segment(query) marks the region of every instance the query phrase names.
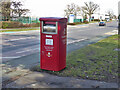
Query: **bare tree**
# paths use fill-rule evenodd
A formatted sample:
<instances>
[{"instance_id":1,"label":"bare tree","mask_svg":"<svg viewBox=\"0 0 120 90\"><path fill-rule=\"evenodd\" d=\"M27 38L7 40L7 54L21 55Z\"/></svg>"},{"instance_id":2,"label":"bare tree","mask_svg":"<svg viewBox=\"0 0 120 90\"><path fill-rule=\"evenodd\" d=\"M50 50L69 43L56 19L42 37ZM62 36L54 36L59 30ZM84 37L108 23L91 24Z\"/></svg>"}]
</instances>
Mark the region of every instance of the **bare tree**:
<instances>
[{"instance_id":1,"label":"bare tree","mask_svg":"<svg viewBox=\"0 0 120 90\"><path fill-rule=\"evenodd\" d=\"M21 15L27 15L25 14L29 12L29 9L22 9L23 4L21 2L17 2L15 1L13 2L12 3L12 7L13 5L12 10L12 16L19 17L23 16Z\"/></svg>"},{"instance_id":2,"label":"bare tree","mask_svg":"<svg viewBox=\"0 0 120 90\"><path fill-rule=\"evenodd\" d=\"M89 15L89 22L91 19L91 15L94 14L99 7L99 5L92 2L87 2L89 3L85 2L84 1L85 6L82 7L82 11L87 14Z\"/></svg>"},{"instance_id":3,"label":"bare tree","mask_svg":"<svg viewBox=\"0 0 120 90\"><path fill-rule=\"evenodd\" d=\"M80 10L81 10L79 6L74 4L75 3L71 3L73 4L67 5L67 7L64 11L65 13L65 17L66 15L68 19L69 17L70 14L74 14L76 17L79 13L80 15Z\"/></svg>"},{"instance_id":4,"label":"bare tree","mask_svg":"<svg viewBox=\"0 0 120 90\"><path fill-rule=\"evenodd\" d=\"M11 2L2 2L0 3L1 9L1 13L3 17L3 20L8 21L10 20L11 7Z\"/></svg>"},{"instance_id":5,"label":"bare tree","mask_svg":"<svg viewBox=\"0 0 120 90\"><path fill-rule=\"evenodd\" d=\"M109 15L110 19L112 19L114 15L114 14L113 10L109 10L105 12Z\"/></svg>"},{"instance_id":6,"label":"bare tree","mask_svg":"<svg viewBox=\"0 0 120 90\"><path fill-rule=\"evenodd\" d=\"M11 1L7 1L5 2L0 2L0 7L1 11L0 12L3 17L2 19L6 21L9 21L11 17L21 17L22 15L26 15L29 11L29 9L23 9L22 6L23 6L21 2L15 2L17 1L9 2Z\"/></svg>"},{"instance_id":7,"label":"bare tree","mask_svg":"<svg viewBox=\"0 0 120 90\"><path fill-rule=\"evenodd\" d=\"M86 20L87 18L87 13L85 11L84 13L82 9L80 14L83 18L84 19Z\"/></svg>"}]
</instances>

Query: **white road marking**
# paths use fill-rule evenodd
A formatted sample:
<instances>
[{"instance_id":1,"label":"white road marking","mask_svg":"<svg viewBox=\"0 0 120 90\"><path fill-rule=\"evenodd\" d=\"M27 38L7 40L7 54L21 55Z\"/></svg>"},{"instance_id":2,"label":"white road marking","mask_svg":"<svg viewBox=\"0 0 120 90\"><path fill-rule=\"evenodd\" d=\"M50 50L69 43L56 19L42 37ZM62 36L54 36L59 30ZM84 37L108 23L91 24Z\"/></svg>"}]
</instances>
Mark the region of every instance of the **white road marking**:
<instances>
[{"instance_id":1,"label":"white road marking","mask_svg":"<svg viewBox=\"0 0 120 90\"><path fill-rule=\"evenodd\" d=\"M91 24L98 24L98 22L94 23L88 23Z\"/></svg>"},{"instance_id":2,"label":"white road marking","mask_svg":"<svg viewBox=\"0 0 120 90\"><path fill-rule=\"evenodd\" d=\"M18 34L27 33L31 33L36 32L40 32L40 30L29 30L27 31L19 31L13 32L15 31L7 32L1 32L0 34L13 34L20 33Z\"/></svg>"},{"instance_id":3,"label":"white road marking","mask_svg":"<svg viewBox=\"0 0 120 90\"><path fill-rule=\"evenodd\" d=\"M18 58L22 56L17 56L15 57L0 57L1 58Z\"/></svg>"},{"instance_id":4,"label":"white road marking","mask_svg":"<svg viewBox=\"0 0 120 90\"><path fill-rule=\"evenodd\" d=\"M83 31L87 31L85 30L78 30L78 32Z\"/></svg>"},{"instance_id":5,"label":"white road marking","mask_svg":"<svg viewBox=\"0 0 120 90\"><path fill-rule=\"evenodd\" d=\"M107 35L113 35L118 34L118 30L113 30L113 31L105 33Z\"/></svg>"},{"instance_id":6,"label":"white road marking","mask_svg":"<svg viewBox=\"0 0 120 90\"><path fill-rule=\"evenodd\" d=\"M22 53L35 50L39 49L40 48L36 48L34 49L30 49L22 51L21 51L15 53Z\"/></svg>"},{"instance_id":7,"label":"white road marking","mask_svg":"<svg viewBox=\"0 0 120 90\"><path fill-rule=\"evenodd\" d=\"M20 56L14 56L16 57L13 56L9 57L11 56L7 57L0 57L0 58L5 59L12 59L19 58L27 55L22 55Z\"/></svg>"},{"instance_id":8,"label":"white road marking","mask_svg":"<svg viewBox=\"0 0 120 90\"><path fill-rule=\"evenodd\" d=\"M84 28L89 26L77 26L74 28Z\"/></svg>"},{"instance_id":9,"label":"white road marking","mask_svg":"<svg viewBox=\"0 0 120 90\"><path fill-rule=\"evenodd\" d=\"M116 30L112 30L114 31L118 31L118 29L114 29Z\"/></svg>"},{"instance_id":10,"label":"white road marking","mask_svg":"<svg viewBox=\"0 0 120 90\"><path fill-rule=\"evenodd\" d=\"M101 28L106 28L104 27L98 27Z\"/></svg>"},{"instance_id":11,"label":"white road marking","mask_svg":"<svg viewBox=\"0 0 120 90\"><path fill-rule=\"evenodd\" d=\"M88 23L91 24L95 24L93 23Z\"/></svg>"},{"instance_id":12,"label":"white road marking","mask_svg":"<svg viewBox=\"0 0 120 90\"><path fill-rule=\"evenodd\" d=\"M89 27L87 26L81 26L84 27Z\"/></svg>"},{"instance_id":13,"label":"white road marking","mask_svg":"<svg viewBox=\"0 0 120 90\"><path fill-rule=\"evenodd\" d=\"M16 39L4 40L7 41L13 41L22 40L35 38L37 37L25 37L27 38L22 38Z\"/></svg>"},{"instance_id":14,"label":"white road marking","mask_svg":"<svg viewBox=\"0 0 120 90\"><path fill-rule=\"evenodd\" d=\"M73 43L79 42L87 39L88 38L84 38L84 39L75 40L70 42L67 42L67 45Z\"/></svg>"},{"instance_id":15,"label":"white road marking","mask_svg":"<svg viewBox=\"0 0 120 90\"><path fill-rule=\"evenodd\" d=\"M77 26L72 26L68 25L67 28L75 27Z\"/></svg>"},{"instance_id":16,"label":"white road marking","mask_svg":"<svg viewBox=\"0 0 120 90\"><path fill-rule=\"evenodd\" d=\"M83 25L79 26L69 26L66 28L70 29L69 28L75 29L73 28L81 28L88 27L90 25L81 26Z\"/></svg>"}]
</instances>

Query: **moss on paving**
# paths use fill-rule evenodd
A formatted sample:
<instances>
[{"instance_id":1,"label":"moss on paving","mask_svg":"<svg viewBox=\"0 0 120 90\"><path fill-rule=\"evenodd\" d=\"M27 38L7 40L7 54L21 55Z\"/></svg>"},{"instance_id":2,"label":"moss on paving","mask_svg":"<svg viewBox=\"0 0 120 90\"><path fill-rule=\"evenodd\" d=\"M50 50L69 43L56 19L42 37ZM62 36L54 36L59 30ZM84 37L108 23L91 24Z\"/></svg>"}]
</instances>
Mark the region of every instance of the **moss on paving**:
<instances>
[{"instance_id":1,"label":"moss on paving","mask_svg":"<svg viewBox=\"0 0 120 90\"><path fill-rule=\"evenodd\" d=\"M61 76L68 76L75 77L79 78L88 79L100 80L110 82L117 82L118 70L118 51L113 50L117 48L118 48L118 35L114 35L110 37L105 39L101 40L98 42L97 43L86 46L83 48L75 51L69 54L68 54L66 62L67 62L67 65L65 69L61 71L57 72L52 71L42 70L38 67L40 66L34 67L34 70L39 71L44 71L53 74Z\"/></svg>"}]
</instances>

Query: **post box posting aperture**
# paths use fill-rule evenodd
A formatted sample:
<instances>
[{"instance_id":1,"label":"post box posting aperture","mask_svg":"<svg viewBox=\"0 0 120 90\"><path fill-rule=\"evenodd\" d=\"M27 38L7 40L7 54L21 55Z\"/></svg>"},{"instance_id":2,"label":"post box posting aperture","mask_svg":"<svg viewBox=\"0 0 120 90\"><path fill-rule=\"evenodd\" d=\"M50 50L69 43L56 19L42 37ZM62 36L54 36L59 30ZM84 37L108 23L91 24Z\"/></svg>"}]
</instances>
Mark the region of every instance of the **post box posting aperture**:
<instances>
[{"instance_id":1,"label":"post box posting aperture","mask_svg":"<svg viewBox=\"0 0 120 90\"><path fill-rule=\"evenodd\" d=\"M49 17L47 18L40 18L40 27L41 33L40 31L41 35L41 42L40 49L41 47L40 56L40 68L42 69L55 71L59 71L65 68L66 66L66 53L67 37L67 19L65 18L54 18Z\"/></svg>"}]
</instances>

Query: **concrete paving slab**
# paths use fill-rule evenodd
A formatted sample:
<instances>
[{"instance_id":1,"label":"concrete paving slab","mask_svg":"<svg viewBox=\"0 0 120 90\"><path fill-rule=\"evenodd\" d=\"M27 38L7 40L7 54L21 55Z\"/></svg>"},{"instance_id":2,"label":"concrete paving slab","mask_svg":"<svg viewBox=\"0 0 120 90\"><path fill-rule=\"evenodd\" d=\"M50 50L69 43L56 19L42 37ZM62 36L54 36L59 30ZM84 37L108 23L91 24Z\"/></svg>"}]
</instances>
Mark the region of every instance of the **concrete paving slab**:
<instances>
[{"instance_id":1,"label":"concrete paving slab","mask_svg":"<svg viewBox=\"0 0 120 90\"><path fill-rule=\"evenodd\" d=\"M5 88L118 88L118 87L117 83L110 83L99 81L91 80L87 80L81 79L70 77L61 77L53 75L47 74L48 73L38 72L32 72L32 73L22 77L6 86Z\"/></svg>"}]
</instances>

